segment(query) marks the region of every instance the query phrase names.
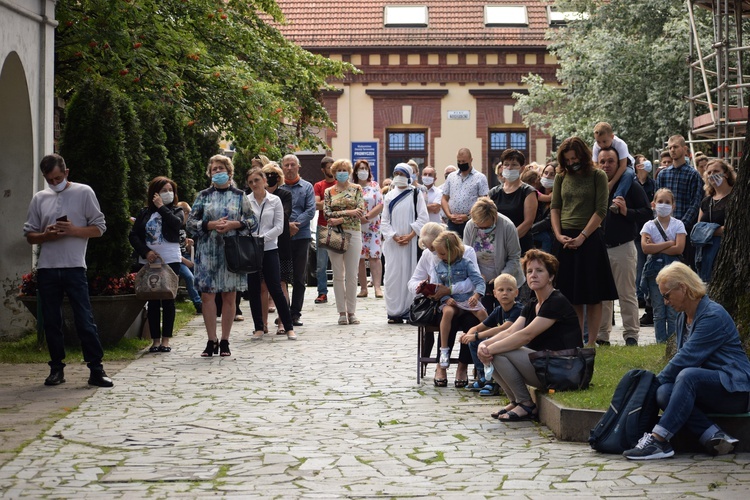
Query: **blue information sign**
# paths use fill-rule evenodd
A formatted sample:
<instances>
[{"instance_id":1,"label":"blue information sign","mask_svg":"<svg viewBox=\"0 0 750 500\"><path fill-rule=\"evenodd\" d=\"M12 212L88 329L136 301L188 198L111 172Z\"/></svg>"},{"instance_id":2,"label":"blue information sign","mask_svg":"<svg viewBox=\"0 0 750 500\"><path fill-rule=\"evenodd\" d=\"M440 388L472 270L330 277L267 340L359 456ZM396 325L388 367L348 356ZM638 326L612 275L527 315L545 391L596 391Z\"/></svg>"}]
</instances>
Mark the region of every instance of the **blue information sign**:
<instances>
[{"instance_id":1,"label":"blue information sign","mask_svg":"<svg viewBox=\"0 0 750 500\"><path fill-rule=\"evenodd\" d=\"M370 165L373 177L373 180L378 181L378 141L369 141L365 142L351 142L351 156L353 166L358 160L362 159L367 160Z\"/></svg>"}]
</instances>

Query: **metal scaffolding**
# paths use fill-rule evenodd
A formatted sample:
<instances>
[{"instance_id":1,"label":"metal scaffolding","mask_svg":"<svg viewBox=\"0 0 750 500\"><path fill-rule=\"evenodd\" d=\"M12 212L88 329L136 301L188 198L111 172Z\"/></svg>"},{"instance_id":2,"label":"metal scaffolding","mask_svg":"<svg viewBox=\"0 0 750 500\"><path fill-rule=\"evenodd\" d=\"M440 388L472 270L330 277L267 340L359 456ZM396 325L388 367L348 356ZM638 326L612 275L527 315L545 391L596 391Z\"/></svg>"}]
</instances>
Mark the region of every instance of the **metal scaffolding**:
<instances>
[{"instance_id":1,"label":"metal scaffolding","mask_svg":"<svg viewBox=\"0 0 750 500\"><path fill-rule=\"evenodd\" d=\"M750 46L743 46L742 22L744 17L750 16L750 0L687 0L691 31L690 44L690 85L688 98L690 106L690 128L688 140L692 151L695 143L707 142L716 144L717 157L728 160L736 166L742 150L747 122L748 109L743 94L745 88L750 87L750 75L743 75L743 55L750 50ZM713 33L700 32L696 17L697 9L708 9L712 14ZM710 52L704 53L706 46ZM705 40L710 34L711 40Z\"/></svg>"}]
</instances>

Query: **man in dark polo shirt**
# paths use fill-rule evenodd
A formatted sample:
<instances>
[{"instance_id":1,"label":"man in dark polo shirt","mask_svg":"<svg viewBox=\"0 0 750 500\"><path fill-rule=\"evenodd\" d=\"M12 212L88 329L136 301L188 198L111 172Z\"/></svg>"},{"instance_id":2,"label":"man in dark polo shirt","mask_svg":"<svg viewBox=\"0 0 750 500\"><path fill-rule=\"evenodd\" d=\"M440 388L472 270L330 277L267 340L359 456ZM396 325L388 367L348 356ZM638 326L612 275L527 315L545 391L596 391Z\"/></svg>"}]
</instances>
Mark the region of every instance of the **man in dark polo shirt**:
<instances>
[{"instance_id":1,"label":"man in dark polo shirt","mask_svg":"<svg viewBox=\"0 0 750 500\"><path fill-rule=\"evenodd\" d=\"M637 345L639 332L638 304L636 292L637 252L634 240L640 237L639 228L652 217L651 207L643 188L639 183L634 182L625 197L612 198L619 182L610 190L608 206L614 205L619 208L618 214L608 210L604 223L605 241L612 271L618 294L624 331L623 336L627 345L632 346ZM598 158L598 166L606 173L609 180L613 178L618 168L619 160L617 151L612 147L601 149ZM613 301L602 301L602 321L597 339L597 344L608 345L612 324Z\"/></svg>"}]
</instances>

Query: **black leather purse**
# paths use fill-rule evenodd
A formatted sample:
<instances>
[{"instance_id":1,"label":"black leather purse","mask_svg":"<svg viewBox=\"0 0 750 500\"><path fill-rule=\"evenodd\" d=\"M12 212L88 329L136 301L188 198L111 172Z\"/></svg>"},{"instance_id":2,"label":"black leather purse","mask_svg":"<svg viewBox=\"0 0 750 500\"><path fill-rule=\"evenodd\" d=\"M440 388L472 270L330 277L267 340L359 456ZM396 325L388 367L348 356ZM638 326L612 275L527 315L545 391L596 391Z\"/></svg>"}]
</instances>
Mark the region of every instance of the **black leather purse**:
<instances>
[{"instance_id":1,"label":"black leather purse","mask_svg":"<svg viewBox=\"0 0 750 500\"><path fill-rule=\"evenodd\" d=\"M529 359L542 386L540 389L558 391L583 390L588 388L593 375L596 349L592 348L575 348L556 351L547 350L534 352L529 354Z\"/></svg>"},{"instance_id":2,"label":"black leather purse","mask_svg":"<svg viewBox=\"0 0 750 500\"><path fill-rule=\"evenodd\" d=\"M410 307L408 323L417 326L438 326L440 318L439 301L432 300L425 296L417 296Z\"/></svg>"},{"instance_id":3,"label":"black leather purse","mask_svg":"<svg viewBox=\"0 0 750 500\"><path fill-rule=\"evenodd\" d=\"M233 235L223 237L225 259L227 270L233 273L244 274L249 274L259 272L262 268L264 249L264 238L260 236L246 235L240 234L237 232ZM258 234L260 231L260 227L263 209L261 207L261 212L258 218ZM240 213L242 213L242 204L240 201Z\"/></svg>"}]
</instances>

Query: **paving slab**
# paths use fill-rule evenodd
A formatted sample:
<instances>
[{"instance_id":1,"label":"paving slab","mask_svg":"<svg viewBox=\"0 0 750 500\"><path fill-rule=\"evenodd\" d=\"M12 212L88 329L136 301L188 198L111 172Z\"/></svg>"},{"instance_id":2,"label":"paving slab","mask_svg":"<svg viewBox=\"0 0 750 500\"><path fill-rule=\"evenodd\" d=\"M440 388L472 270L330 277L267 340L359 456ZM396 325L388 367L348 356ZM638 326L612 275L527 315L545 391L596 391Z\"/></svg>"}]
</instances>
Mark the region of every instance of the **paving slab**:
<instances>
[{"instance_id":1,"label":"paving slab","mask_svg":"<svg viewBox=\"0 0 750 500\"><path fill-rule=\"evenodd\" d=\"M118 369L112 389L95 389L85 386L85 372L65 371L72 383L52 389L41 386L47 367L26 368L26 383L18 382L18 375L1 376L13 370L0 365L0 412L11 414L14 408L28 408L25 418L48 411L36 433L17 442L6 439L12 432L0 432L0 491L4 497L101 498L201 498L207 496L234 498L458 498L462 500L502 496L521 498L571 497L584 498L667 498L690 495L707 498L738 498L750 488L750 453L715 458L686 454L670 460L640 463L594 452L584 444L558 442L546 428L532 422L499 423L488 416L506 401L502 398L483 398L452 387L433 387L430 369L421 386L416 384L416 328L386 324L383 300L372 297L358 301L360 325L340 326L334 304L314 305L315 288L308 290L298 342L267 334L260 343L251 341L252 321L236 322L231 339L232 357L199 358L206 341L201 318L196 318L174 338L172 353L148 354ZM643 329L640 343L653 342L653 329ZM618 325L611 336L613 343L622 343ZM29 398L30 404L9 405ZM66 391L76 397L65 400Z\"/></svg>"}]
</instances>

